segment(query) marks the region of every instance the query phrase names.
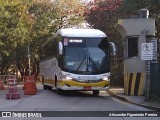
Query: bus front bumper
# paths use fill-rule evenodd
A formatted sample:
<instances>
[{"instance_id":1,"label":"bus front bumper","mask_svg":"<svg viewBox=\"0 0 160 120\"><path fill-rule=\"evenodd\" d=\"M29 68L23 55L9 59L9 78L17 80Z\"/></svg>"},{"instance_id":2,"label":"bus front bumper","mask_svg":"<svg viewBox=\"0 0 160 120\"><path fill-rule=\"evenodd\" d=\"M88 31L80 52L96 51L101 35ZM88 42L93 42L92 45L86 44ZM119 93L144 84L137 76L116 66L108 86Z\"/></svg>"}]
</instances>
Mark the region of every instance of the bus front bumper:
<instances>
[{"instance_id":1,"label":"bus front bumper","mask_svg":"<svg viewBox=\"0 0 160 120\"><path fill-rule=\"evenodd\" d=\"M104 81L93 83L88 83L78 82L70 80L60 80L57 87L60 89L65 90L73 90L86 91L101 90L109 90L110 82L111 81Z\"/></svg>"}]
</instances>

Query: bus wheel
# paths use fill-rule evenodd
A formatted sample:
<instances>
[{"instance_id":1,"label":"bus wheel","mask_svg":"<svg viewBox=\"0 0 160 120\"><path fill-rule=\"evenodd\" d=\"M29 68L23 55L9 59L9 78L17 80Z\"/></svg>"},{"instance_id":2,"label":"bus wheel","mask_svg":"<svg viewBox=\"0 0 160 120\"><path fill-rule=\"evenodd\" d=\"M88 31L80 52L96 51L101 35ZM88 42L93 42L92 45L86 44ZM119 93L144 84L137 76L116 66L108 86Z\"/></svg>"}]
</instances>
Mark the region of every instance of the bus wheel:
<instances>
[{"instance_id":1,"label":"bus wheel","mask_svg":"<svg viewBox=\"0 0 160 120\"><path fill-rule=\"evenodd\" d=\"M93 90L93 95L99 95L99 90L95 90L94 92Z\"/></svg>"},{"instance_id":2,"label":"bus wheel","mask_svg":"<svg viewBox=\"0 0 160 120\"><path fill-rule=\"evenodd\" d=\"M52 87L50 86L48 86L48 90L52 90Z\"/></svg>"},{"instance_id":3,"label":"bus wheel","mask_svg":"<svg viewBox=\"0 0 160 120\"><path fill-rule=\"evenodd\" d=\"M48 89L48 85L47 87L44 83L43 85L43 89L46 90Z\"/></svg>"},{"instance_id":4,"label":"bus wheel","mask_svg":"<svg viewBox=\"0 0 160 120\"><path fill-rule=\"evenodd\" d=\"M44 76L42 76L42 81L44 91L45 89L46 91L47 87L44 83Z\"/></svg>"},{"instance_id":5,"label":"bus wheel","mask_svg":"<svg viewBox=\"0 0 160 120\"><path fill-rule=\"evenodd\" d=\"M57 93L59 94L63 94L63 90L62 90L58 88L57 89Z\"/></svg>"}]
</instances>

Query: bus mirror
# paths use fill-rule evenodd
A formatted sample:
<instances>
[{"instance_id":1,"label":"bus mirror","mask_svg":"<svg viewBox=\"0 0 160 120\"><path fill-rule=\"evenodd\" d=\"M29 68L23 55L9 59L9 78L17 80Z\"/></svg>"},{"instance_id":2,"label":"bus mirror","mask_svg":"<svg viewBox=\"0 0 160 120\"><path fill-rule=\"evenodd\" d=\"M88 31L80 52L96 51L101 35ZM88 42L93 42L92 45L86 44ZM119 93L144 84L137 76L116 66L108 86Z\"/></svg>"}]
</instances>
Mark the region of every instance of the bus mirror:
<instances>
[{"instance_id":1,"label":"bus mirror","mask_svg":"<svg viewBox=\"0 0 160 120\"><path fill-rule=\"evenodd\" d=\"M114 43L113 42L109 42L109 44L110 52L111 56L115 56L116 54L116 47Z\"/></svg>"},{"instance_id":2,"label":"bus mirror","mask_svg":"<svg viewBox=\"0 0 160 120\"><path fill-rule=\"evenodd\" d=\"M59 42L59 55L62 55L63 47L62 42Z\"/></svg>"}]
</instances>

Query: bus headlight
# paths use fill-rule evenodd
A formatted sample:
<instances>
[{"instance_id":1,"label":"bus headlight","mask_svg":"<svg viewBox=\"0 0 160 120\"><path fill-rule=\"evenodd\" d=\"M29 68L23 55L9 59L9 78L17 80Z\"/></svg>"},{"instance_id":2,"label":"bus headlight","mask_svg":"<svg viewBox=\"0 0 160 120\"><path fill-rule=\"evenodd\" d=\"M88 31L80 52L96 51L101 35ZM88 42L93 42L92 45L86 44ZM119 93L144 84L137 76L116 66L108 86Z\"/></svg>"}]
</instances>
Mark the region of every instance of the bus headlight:
<instances>
[{"instance_id":1,"label":"bus headlight","mask_svg":"<svg viewBox=\"0 0 160 120\"><path fill-rule=\"evenodd\" d=\"M72 80L73 78L66 76L65 78L68 80Z\"/></svg>"},{"instance_id":2,"label":"bus headlight","mask_svg":"<svg viewBox=\"0 0 160 120\"><path fill-rule=\"evenodd\" d=\"M72 80L73 78L66 75L62 75L62 79L65 80Z\"/></svg>"},{"instance_id":3,"label":"bus headlight","mask_svg":"<svg viewBox=\"0 0 160 120\"><path fill-rule=\"evenodd\" d=\"M101 80L107 81L110 81L109 77L105 77Z\"/></svg>"}]
</instances>

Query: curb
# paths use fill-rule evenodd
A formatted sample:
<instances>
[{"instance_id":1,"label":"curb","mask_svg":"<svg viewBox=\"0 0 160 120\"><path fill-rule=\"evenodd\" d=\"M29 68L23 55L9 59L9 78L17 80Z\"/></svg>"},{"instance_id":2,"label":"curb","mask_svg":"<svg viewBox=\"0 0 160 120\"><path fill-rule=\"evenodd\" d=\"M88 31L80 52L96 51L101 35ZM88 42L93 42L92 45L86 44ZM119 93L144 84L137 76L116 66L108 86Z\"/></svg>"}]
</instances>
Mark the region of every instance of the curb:
<instances>
[{"instance_id":1,"label":"curb","mask_svg":"<svg viewBox=\"0 0 160 120\"><path fill-rule=\"evenodd\" d=\"M123 101L133 104L144 107L150 109L157 111L160 111L160 107L155 107L144 104L136 103L132 101L131 101L125 97L124 97L120 95L118 95L114 93L111 91L109 91L109 95L111 95L111 96L116 98L122 101Z\"/></svg>"}]
</instances>

